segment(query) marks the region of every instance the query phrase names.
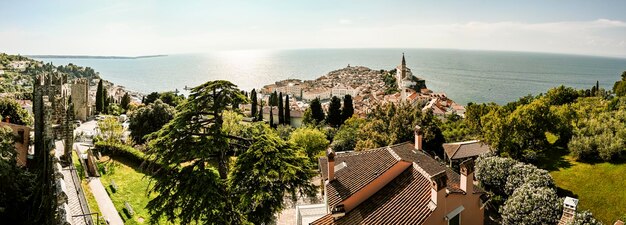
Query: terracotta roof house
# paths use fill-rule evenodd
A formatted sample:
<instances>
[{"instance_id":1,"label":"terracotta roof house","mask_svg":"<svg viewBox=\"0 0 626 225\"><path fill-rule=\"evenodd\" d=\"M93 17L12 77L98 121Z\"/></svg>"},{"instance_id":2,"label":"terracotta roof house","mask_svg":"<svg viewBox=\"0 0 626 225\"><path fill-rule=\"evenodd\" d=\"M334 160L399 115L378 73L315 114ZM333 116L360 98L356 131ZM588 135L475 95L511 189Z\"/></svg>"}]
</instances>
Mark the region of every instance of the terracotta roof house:
<instances>
[{"instance_id":1,"label":"terracotta roof house","mask_svg":"<svg viewBox=\"0 0 626 225\"><path fill-rule=\"evenodd\" d=\"M473 161L469 160L462 164L461 174L456 173L431 157L422 150L422 132L416 127L416 139L415 144L409 142L365 151L344 153L335 153L331 148L327 152L327 156L319 159L322 177L325 182L324 189L324 197L328 213L310 224L413 224L436 225L463 224L483 224L484 219L483 200L487 200L485 192L481 188L474 186L473 171Z\"/></svg>"},{"instance_id":2,"label":"terracotta roof house","mask_svg":"<svg viewBox=\"0 0 626 225\"><path fill-rule=\"evenodd\" d=\"M479 155L490 152L492 150L490 146L478 140L473 140L471 141L460 142L452 143L447 143L443 144L445 155L445 159L451 167L465 160L470 159L476 159Z\"/></svg>"}]
</instances>

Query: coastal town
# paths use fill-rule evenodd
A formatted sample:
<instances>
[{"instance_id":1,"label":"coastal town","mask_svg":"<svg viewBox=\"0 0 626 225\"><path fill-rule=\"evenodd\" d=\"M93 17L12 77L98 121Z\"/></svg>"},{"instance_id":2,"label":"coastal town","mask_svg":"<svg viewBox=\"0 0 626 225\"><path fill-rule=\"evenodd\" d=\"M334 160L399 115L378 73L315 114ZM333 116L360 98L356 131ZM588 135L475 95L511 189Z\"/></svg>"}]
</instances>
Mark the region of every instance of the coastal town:
<instances>
[{"instance_id":1,"label":"coastal town","mask_svg":"<svg viewBox=\"0 0 626 225\"><path fill-rule=\"evenodd\" d=\"M414 75L411 70L406 64L405 56L402 55L401 63L395 68L391 70L375 70L362 66L351 66L331 72L314 80L305 80L291 79L278 81L273 84L265 85L260 91L264 102L269 102L270 95L275 92L290 96L294 101L288 106L291 111L292 121L300 121L310 102L316 99L320 100L324 109L328 111L328 106L332 97L344 98L347 94L351 96L354 108L354 113L363 117L372 111L375 107L389 103L405 102L413 106L418 107L424 112L432 111L434 115L442 119L447 116L456 115L464 118L465 108L448 97L445 92L436 92L427 88L426 81ZM241 108L250 112L251 105L246 105ZM298 127L300 123L296 122L292 124ZM263 109L269 113L270 109ZM277 116L277 112L272 115ZM278 122L278 118L273 121Z\"/></svg>"},{"instance_id":2,"label":"coastal town","mask_svg":"<svg viewBox=\"0 0 626 225\"><path fill-rule=\"evenodd\" d=\"M186 135L211 135L203 127L210 119L195 116L213 113L212 108L190 111L184 109L204 98L210 98L214 90L233 90L229 103L240 110L226 113L224 119L230 130L246 130L258 125L270 125L266 129L286 132L284 140L306 151L317 170L299 184L314 190L307 195L292 196L296 201L281 200L284 208L275 211L270 220L277 224L380 224L385 222L428 224L491 224L525 220L526 216L514 202L494 202L494 198L506 197L514 198L509 182L530 183L534 185L521 187L518 192L547 191L548 199L534 200L529 203L551 207L545 221L554 221L559 224L569 224L582 215L591 218L589 212L578 213L579 198L565 194L561 200L550 184L555 182L547 171L514 159L497 156L496 142L488 142L476 131L459 136L458 124L473 120L473 115L487 105L468 105L470 112L443 93L427 89L427 81L414 75L402 54L398 67L391 70L373 70L363 66L351 66L331 72L314 80L282 80L250 92L231 88L228 81L210 81L203 85L188 90L192 92L188 97L174 92L133 93L100 78L99 73L74 65L56 67L24 57L3 54L2 76L5 87L21 82L21 89L2 92L4 126L20 139L15 144L15 165L37 173L54 175L38 177L36 182L43 184L41 199L55 199L47 205L33 210L50 213L56 224L141 224L148 220L167 220L176 222L180 217L164 218L148 212L148 203L161 196L147 198L143 191L119 192L137 184L144 189L149 189L152 181L143 180L143 172L161 183L158 172L149 172L166 159L170 147L162 148L157 140L166 140L167 145L189 145L180 139ZM484 173L501 173L496 166L505 164L514 166L507 179L506 186L496 185ZM607 93L597 86L580 92L580 100ZM191 133L170 135L171 126L184 126L192 129ZM234 149L247 145L244 138L229 136ZM563 101L559 94L550 94L532 101L551 98L555 101ZM411 213L395 214L407 211L406 204L413 206ZM489 115L485 114L479 120L489 121ZM249 166L248 162L242 162L235 167ZM230 115L241 111L243 118ZM314 110L321 110L322 117L316 116ZM548 90L567 93L567 89ZM235 102L244 100L251 103L240 104ZM438 140L436 135L443 135L444 140ZM162 155L151 155L155 151L160 151ZM616 88L625 81L617 81ZM218 170L229 169L218 165Z\"/></svg>"},{"instance_id":3,"label":"coastal town","mask_svg":"<svg viewBox=\"0 0 626 225\"><path fill-rule=\"evenodd\" d=\"M68 0L60 1L10 1L0 6L0 225L401 225L626 225L626 1L470 1L270 1L88 1Z\"/></svg>"}]
</instances>

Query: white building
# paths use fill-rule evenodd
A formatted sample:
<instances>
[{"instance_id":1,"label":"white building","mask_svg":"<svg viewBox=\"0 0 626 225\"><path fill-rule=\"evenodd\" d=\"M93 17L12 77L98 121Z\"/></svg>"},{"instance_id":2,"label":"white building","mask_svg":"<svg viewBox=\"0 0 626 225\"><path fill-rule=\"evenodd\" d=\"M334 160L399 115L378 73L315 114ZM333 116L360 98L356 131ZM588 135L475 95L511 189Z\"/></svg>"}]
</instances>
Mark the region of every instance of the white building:
<instances>
[{"instance_id":1,"label":"white building","mask_svg":"<svg viewBox=\"0 0 626 225\"><path fill-rule=\"evenodd\" d=\"M303 91L302 95L302 99L307 101L311 101L317 98L321 99L319 100L329 99L331 95L331 91L327 89L315 89L317 90L313 90Z\"/></svg>"},{"instance_id":2,"label":"white building","mask_svg":"<svg viewBox=\"0 0 626 225\"><path fill-rule=\"evenodd\" d=\"M344 86L343 84L339 84L337 85L331 89L331 97L336 97L334 96L341 98L345 96L346 95L356 96L358 94L358 90L348 86L349 87Z\"/></svg>"}]
</instances>

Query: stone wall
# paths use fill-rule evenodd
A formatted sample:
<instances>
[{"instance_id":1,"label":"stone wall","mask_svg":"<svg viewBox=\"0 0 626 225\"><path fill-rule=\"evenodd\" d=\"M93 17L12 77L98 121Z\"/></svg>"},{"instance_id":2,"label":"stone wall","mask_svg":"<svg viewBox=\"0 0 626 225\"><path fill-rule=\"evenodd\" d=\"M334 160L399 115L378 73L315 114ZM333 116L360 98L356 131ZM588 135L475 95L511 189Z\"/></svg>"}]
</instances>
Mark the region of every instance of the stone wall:
<instances>
[{"instance_id":1,"label":"stone wall","mask_svg":"<svg viewBox=\"0 0 626 225\"><path fill-rule=\"evenodd\" d=\"M86 121L91 114L91 107L89 95L90 92L89 87L89 80L82 78L80 78L75 80L71 86L71 96L72 102L74 106L74 114L75 118L82 121Z\"/></svg>"}]
</instances>

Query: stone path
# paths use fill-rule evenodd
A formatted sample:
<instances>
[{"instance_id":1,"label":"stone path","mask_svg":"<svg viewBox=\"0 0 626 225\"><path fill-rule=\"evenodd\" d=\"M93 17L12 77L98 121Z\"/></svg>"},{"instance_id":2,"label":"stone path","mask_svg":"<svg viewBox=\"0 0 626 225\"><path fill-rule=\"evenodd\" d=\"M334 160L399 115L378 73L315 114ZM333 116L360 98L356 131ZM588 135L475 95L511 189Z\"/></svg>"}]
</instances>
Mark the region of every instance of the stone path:
<instances>
[{"instance_id":1,"label":"stone path","mask_svg":"<svg viewBox=\"0 0 626 225\"><path fill-rule=\"evenodd\" d=\"M124 224L118 212L106 191L104 187L99 178L94 177L89 179L88 183L100 209L100 211L105 220L108 220L110 225L122 225Z\"/></svg>"},{"instance_id":2,"label":"stone path","mask_svg":"<svg viewBox=\"0 0 626 225\"><path fill-rule=\"evenodd\" d=\"M66 166L62 168L61 172L63 175L63 180L65 184L66 189L66 193L68 196L68 200L69 212L72 219L72 225L79 225L90 224L91 220L91 216L78 216L81 215L90 214L83 192L80 191L81 186L81 182L77 175L75 170L70 166ZM62 141L55 141L55 155L60 157L63 153L64 149L64 145Z\"/></svg>"}]
</instances>

